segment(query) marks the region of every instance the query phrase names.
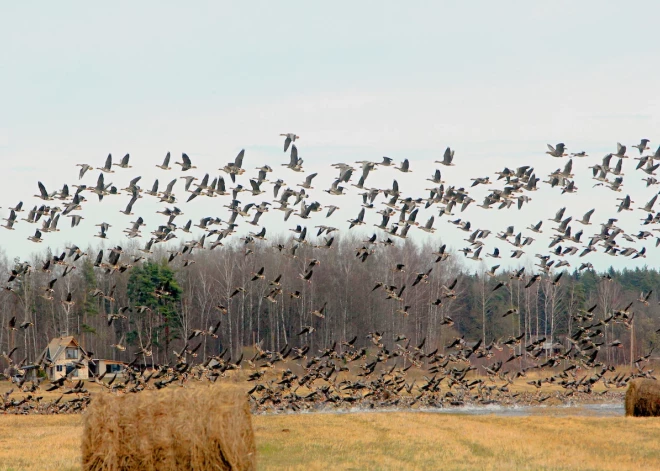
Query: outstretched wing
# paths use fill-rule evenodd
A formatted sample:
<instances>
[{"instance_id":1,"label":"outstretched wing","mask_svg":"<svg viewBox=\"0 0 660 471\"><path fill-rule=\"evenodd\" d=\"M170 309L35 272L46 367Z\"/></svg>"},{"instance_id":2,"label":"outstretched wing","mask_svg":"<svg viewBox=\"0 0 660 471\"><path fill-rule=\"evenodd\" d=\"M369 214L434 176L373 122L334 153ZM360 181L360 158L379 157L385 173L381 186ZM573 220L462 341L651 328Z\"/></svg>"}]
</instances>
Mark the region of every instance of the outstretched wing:
<instances>
[{"instance_id":1,"label":"outstretched wing","mask_svg":"<svg viewBox=\"0 0 660 471\"><path fill-rule=\"evenodd\" d=\"M239 168L241 168L242 167L243 159L245 151L243 148L238 154L236 158L235 159L235 166Z\"/></svg>"},{"instance_id":2,"label":"outstretched wing","mask_svg":"<svg viewBox=\"0 0 660 471\"><path fill-rule=\"evenodd\" d=\"M40 182L38 182L38 186L40 191L41 196L44 198L48 198L48 194L44 185Z\"/></svg>"}]
</instances>

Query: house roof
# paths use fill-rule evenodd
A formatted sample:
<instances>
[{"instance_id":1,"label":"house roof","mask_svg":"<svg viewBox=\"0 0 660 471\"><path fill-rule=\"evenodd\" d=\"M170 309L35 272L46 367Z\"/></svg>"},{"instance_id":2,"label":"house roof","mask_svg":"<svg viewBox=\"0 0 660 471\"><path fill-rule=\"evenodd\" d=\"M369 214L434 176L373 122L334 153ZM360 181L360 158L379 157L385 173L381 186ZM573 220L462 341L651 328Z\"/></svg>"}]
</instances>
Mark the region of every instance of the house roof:
<instances>
[{"instance_id":1,"label":"house roof","mask_svg":"<svg viewBox=\"0 0 660 471\"><path fill-rule=\"evenodd\" d=\"M73 336L64 336L52 339L42 354L42 358L43 357L51 361L58 358L67 347L74 347L78 348L82 351L85 356L88 356L84 349L81 347Z\"/></svg>"},{"instance_id":2,"label":"house roof","mask_svg":"<svg viewBox=\"0 0 660 471\"><path fill-rule=\"evenodd\" d=\"M95 363L102 362L109 364L114 364L127 365L127 363L122 361L106 359L100 359L97 358L93 359L94 364Z\"/></svg>"}]
</instances>

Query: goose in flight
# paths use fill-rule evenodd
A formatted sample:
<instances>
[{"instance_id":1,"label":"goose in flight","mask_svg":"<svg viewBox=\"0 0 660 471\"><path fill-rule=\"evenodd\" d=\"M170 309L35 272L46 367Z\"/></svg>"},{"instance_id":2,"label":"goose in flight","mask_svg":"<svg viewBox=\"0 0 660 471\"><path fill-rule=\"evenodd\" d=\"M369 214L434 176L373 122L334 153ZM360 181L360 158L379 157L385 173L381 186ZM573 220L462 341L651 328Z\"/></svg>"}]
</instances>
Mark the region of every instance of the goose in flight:
<instances>
[{"instance_id":1,"label":"goose in flight","mask_svg":"<svg viewBox=\"0 0 660 471\"><path fill-rule=\"evenodd\" d=\"M121 160L120 163L116 163L111 165L117 166L121 168L131 168L133 167L129 165L130 154L126 154Z\"/></svg>"},{"instance_id":2,"label":"goose in flight","mask_svg":"<svg viewBox=\"0 0 660 471\"><path fill-rule=\"evenodd\" d=\"M40 193L39 195L33 195L36 197L41 199L45 201L53 200L55 195L55 193L50 194L47 192L45 187L42 182L38 181L38 186Z\"/></svg>"},{"instance_id":3,"label":"goose in flight","mask_svg":"<svg viewBox=\"0 0 660 471\"><path fill-rule=\"evenodd\" d=\"M78 164L75 166L80 166L81 168L79 174L79 180L81 179L88 170L92 169L94 168L90 165L86 164Z\"/></svg>"},{"instance_id":4,"label":"goose in flight","mask_svg":"<svg viewBox=\"0 0 660 471\"><path fill-rule=\"evenodd\" d=\"M186 171L188 170L197 168L198 167L192 165L191 161L188 155L184 153L182 153L182 161L184 162L175 162L176 164L181 166L182 167L182 171Z\"/></svg>"},{"instance_id":5,"label":"goose in flight","mask_svg":"<svg viewBox=\"0 0 660 471\"><path fill-rule=\"evenodd\" d=\"M241 175L246 171L242 167L243 160L245 152L243 148L238 154L233 162L229 162L226 166L221 169L222 170L229 174L234 184L236 180L236 175Z\"/></svg>"},{"instance_id":6,"label":"goose in flight","mask_svg":"<svg viewBox=\"0 0 660 471\"><path fill-rule=\"evenodd\" d=\"M120 212L126 215L133 215L132 210L133 204L137 201L138 197L137 196L133 196L129 202L124 210L120 210Z\"/></svg>"},{"instance_id":7,"label":"goose in flight","mask_svg":"<svg viewBox=\"0 0 660 471\"><path fill-rule=\"evenodd\" d=\"M362 208L358 215L355 219L350 220L346 221L350 223L349 229L353 228L356 225L360 225L364 224L365 208Z\"/></svg>"},{"instance_id":8,"label":"goose in flight","mask_svg":"<svg viewBox=\"0 0 660 471\"><path fill-rule=\"evenodd\" d=\"M343 192L344 188L343 186L339 186L340 181L341 180L337 179L332 184L330 189L324 190L326 192L330 194L331 195L341 195L345 194Z\"/></svg>"},{"instance_id":9,"label":"goose in flight","mask_svg":"<svg viewBox=\"0 0 660 471\"><path fill-rule=\"evenodd\" d=\"M652 159L647 160L647 161L645 166L641 167L641 170L648 175L652 175L651 176L655 175L655 171L660 167L660 164L654 164L652 163Z\"/></svg>"},{"instance_id":10,"label":"goose in flight","mask_svg":"<svg viewBox=\"0 0 660 471\"><path fill-rule=\"evenodd\" d=\"M567 155L564 151L568 149L565 146L565 144L560 142L555 146L554 147L548 143L547 146L549 150L550 151L546 151L546 154L548 154L554 157L562 157Z\"/></svg>"},{"instance_id":11,"label":"goose in flight","mask_svg":"<svg viewBox=\"0 0 660 471\"><path fill-rule=\"evenodd\" d=\"M289 164L280 164L294 171L302 171L302 166L303 160L298 157L298 151L296 145L291 145L290 160Z\"/></svg>"},{"instance_id":12,"label":"goose in flight","mask_svg":"<svg viewBox=\"0 0 660 471\"><path fill-rule=\"evenodd\" d=\"M453 166L454 150L451 150L450 147L447 147L444 153L442 161L435 161L435 163L439 163L446 166Z\"/></svg>"},{"instance_id":13,"label":"goose in flight","mask_svg":"<svg viewBox=\"0 0 660 471\"><path fill-rule=\"evenodd\" d=\"M82 219L83 220L85 218L79 215L71 215L71 214L67 216L71 218L71 227L75 227L78 226Z\"/></svg>"},{"instance_id":14,"label":"goose in flight","mask_svg":"<svg viewBox=\"0 0 660 471\"><path fill-rule=\"evenodd\" d=\"M17 217L15 212L12 208L9 218L2 219L8 222L6 224L1 227L3 227L9 230L14 230L13 226L16 222Z\"/></svg>"},{"instance_id":15,"label":"goose in flight","mask_svg":"<svg viewBox=\"0 0 660 471\"><path fill-rule=\"evenodd\" d=\"M622 202L618 205L617 213L618 212L620 212L624 210L631 211L633 209L629 206L635 201L632 201L629 195L625 195L627 196L624 198L618 198L616 199Z\"/></svg>"},{"instance_id":16,"label":"goose in flight","mask_svg":"<svg viewBox=\"0 0 660 471\"><path fill-rule=\"evenodd\" d=\"M488 257L497 258L501 258L500 254L500 250L496 247L495 246L493 253L494 254L487 254Z\"/></svg>"},{"instance_id":17,"label":"goose in flight","mask_svg":"<svg viewBox=\"0 0 660 471\"><path fill-rule=\"evenodd\" d=\"M394 167L404 173L412 173L412 172L409 168L409 161L408 159L404 159L400 167L396 166Z\"/></svg>"},{"instance_id":18,"label":"goose in flight","mask_svg":"<svg viewBox=\"0 0 660 471\"><path fill-rule=\"evenodd\" d=\"M434 220L434 216L431 216L423 227L419 225L419 229L429 233L434 233L436 229L433 228Z\"/></svg>"},{"instance_id":19,"label":"goose in flight","mask_svg":"<svg viewBox=\"0 0 660 471\"><path fill-rule=\"evenodd\" d=\"M626 150L626 146L621 144L622 143L617 142L617 152L614 154L612 154L616 157L623 158L627 158L629 157L625 155L627 148Z\"/></svg>"},{"instance_id":20,"label":"goose in flight","mask_svg":"<svg viewBox=\"0 0 660 471\"><path fill-rule=\"evenodd\" d=\"M442 180L441 171L437 168L431 178L427 178L427 181L430 181L435 184L440 185L446 183Z\"/></svg>"},{"instance_id":21,"label":"goose in flight","mask_svg":"<svg viewBox=\"0 0 660 471\"><path fill-rule=\"evenodd\" d=\"M313 310L311 313L313 315L322 319L325 318L324 312L327 305L327 300L322 306L320 309Z\"/></svg>"},{"instance_id":22,"label":"goose in flight","mask_svg":"<svg viewBox=\"0 0 660 471\"><path fill-rule=\"evenodd\" d=\"M306 176L304 183L296 185L306 189L314 189L311 185L312 181L317 175L317 173L313 173L311 174Z\"/></svg>"},{"instance_id":23,"label":"goose in flight","mask_svg":"<svg viewBox=\"0 0 660 471\"><path fill-rule=\"evenodd\" d=\"M421 282L428 284L429 277L432 270L432 268L431 268L426 271L427 272L418 273L412 285L413 287L418 285Z\"/></svg>"},{"instance_id":24,"label":"goose in flight","mask_svg":"<svg viewBox=\"0 0 660 471\"><path fill-rule=\"evenodd\" d=\"M106 159L105 164L103 167L98 167L97 169L103 171L101 172L110 173L115 173L112 169L112 157L110 153Z\"/></svg>"},{"instance_id":25,"label":"goose in flight","mask_svg":"<svg viewBox=\"0 0 660 471\"><path fill-rule=\"evenodd\" d=\"M593 214L595 210L595 208L593 208L585 213L582 219L577 219L576 221L584 225L591 225L590 220L590 219Z\"/></svg>"},{"instance_id":26,"label":"goose in flight","mask_svg":"<svg viewBox=\"0 0 660 471\"><path fill-rule=\"evenodd\" d=\"M299 336L313 333L316 329L312 326L304 326L302 330L297 335Z\"/></svg>"},{"instance_id":27,"label":"goose in flight","mask_svg":"<svg viewBox=\"0 0 660 471\"><path fill-rule=\"evenodd\" d=\"M642 208L643 207L637 208L649 213L653 213L653 207L658 197L658 193L652 197L652 199Z\"/></svg>"},{"instance_id":28,"label":"goose in flight","mask_svg":"<svg viewBox=\"0 0 660 471\"><path fill-rule=\"evenodd\" d=\"M43 241L41 237L42 237L42 235L41 231L37 229L35 232L36 233L32 236L29 236L28 239L29 240L36 243L39 243Z\"/></svg>"},{"instance_id":29,"label":"goose in flight","mask_svg":"<svg viewBox=\"0 0 660 471\"><path fill-rule=\"evenodd\" d=\"M308 270L310 271L300 274L299 273L299 278L304 281L311 284L311 279L313 274L313 270Z\"/></svg>"},{"instance_id":30,"label":"goose in flight","mask_svg":"<svg viewBox=\"0 0 660 471\"><path fill-rule=\"evenodd\" d=\"M162 165L156 165L156 167L161 169L164 170L170 170L171 168L169 165L171 155L170 152L168 152L165 157Z\"/></svg>"},{"instance_id":31,"label":"goose in flight","mask_svg":"<svg viewBox=\"0 0 660 471\"><path fill-rule=\"evenodd\" d=\"M643 138L645 139L641 139L640 144L633 146L639 150L640 155L642 154L644 150L648 150L649 149L648 144L650 141L649 139Z\"/></svg>"},{"instance_id":32,"label":"goose in flight","mask_svg":"<svg viewBox=\"0 0 660 471\"><path fill-rule=\"evenodd\" d=\"M261 280L265 279L264 270L265 272L265 267L261 267L257 272L252 272L251 274L252 276L251 281Z\"/></svg>"},{"instance_id":33,"label":"goose in flight","mask_svg":"<svg viewBox=\"0 0 660 471\"><path fill-rule=\"evenodd\" d=\"M297 136L295 133L284 133L279 135L285 137L284 146L284 152L288 152L287 151L292 142L295 142L297 138L298 140L301 136Z\"/></svg>"},{"instance_id":34,"label":"goose in flight","mask_svg":"<svg viewBox=\"0 0 660 471\"><path fill-rule=\"evenodd\" d=\"M490 277L494 277L497 275L495 274L496 270L501 266L499 265L493 265L490 270L489 270L484 273Z\"/></svg>"},{"instance_id":35,"label":"goose in flight","mask_svg":"<svg viewBox=\"0 0 660 471\"><path fill-rule=\"evenodd\" d=\"M444 293L443 292L443 297L455 299L456 297L456 293L455 289L459 278L455 278L452 283L448 286L442 285L441 287Z\"/></svg>"}]
</instances>

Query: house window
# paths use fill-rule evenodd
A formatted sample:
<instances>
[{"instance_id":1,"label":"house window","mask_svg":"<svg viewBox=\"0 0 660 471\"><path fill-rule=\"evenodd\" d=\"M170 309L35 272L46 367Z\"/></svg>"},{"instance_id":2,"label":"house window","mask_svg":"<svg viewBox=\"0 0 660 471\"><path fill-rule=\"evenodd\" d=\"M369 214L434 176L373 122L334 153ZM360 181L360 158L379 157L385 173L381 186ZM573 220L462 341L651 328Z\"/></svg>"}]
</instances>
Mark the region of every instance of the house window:
<instances>
[{"instance_id":1,"label":"house window","mask_svg":"<svg viewBox=\"0 0 660 471\"><path fill-rule=\"evenodd\" d=\"M118 364L106 364L106 373L117 373L121 372L122 369L122 365Z\"/></svg>"},{"instance_id":2,"label":"house window","mask_svg":"<svg viewBox=\"0 0 660 471\"><path fill-rule=\"evenodd\" d=\"M76 348L67 348L66 351L66 359L77 359L78 357L78 349Z\"/></svg>"},{"instance_id":3,"label":"house window","mask_svg":"<svg viewBox=\"0 0 660 471\"><path fill-rule=\"evenodd\" d=\"M63 365L58 365L56 366L57 372L62 372L63 370Z\"/></svg>"}]
</instances>

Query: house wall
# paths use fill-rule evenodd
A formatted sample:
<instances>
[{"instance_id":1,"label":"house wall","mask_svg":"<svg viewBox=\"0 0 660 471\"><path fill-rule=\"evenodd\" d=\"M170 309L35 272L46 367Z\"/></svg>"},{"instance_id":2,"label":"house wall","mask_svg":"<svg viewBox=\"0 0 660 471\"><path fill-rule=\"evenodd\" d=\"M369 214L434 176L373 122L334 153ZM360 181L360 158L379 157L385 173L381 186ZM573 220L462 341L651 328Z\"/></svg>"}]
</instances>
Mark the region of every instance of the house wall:
<instances>
[{"instance_id":1,"label":"house wall","mask_svg":"<svg viewBox=\"0 0 660 471\"><path fill-rule=\"evenodd\" d=\"M120 368L121 371L115 372L109 372L106 377L111 377L108 375L113 375L116 373L119 377L123 376L124 365L113 361L108 361L100 359L101 360L96 360L98 374L101 375L107 371L107 367L110 366L114 368Z\"/></svg>"},{"instance_id":2,"label":"house wall","mask_svg":"<svg viewBox=\"0 0 660 471\"><path fill-rule=\"evenodd\" d=\"M58 360L49 367L47 369L48 376L51 381L59 379L65 376L66 374L67 365L70 365L74 362L71 360ZM89 379L89 373L86 359L84 362L84 367L76 370L77 373L72 374L71 379ZM58 366L61 367L58 371Z\"/></svg>"},{"instance_id":3,"label":"house wall","mask_svg":"<svg viewBox=\"0 0 660 471\"><path fill-rule=\"evenodd\" d=\"M66 358L66 348L55 361L54 360L51 366L47 368L47 373L49 380L53 381L64 377L66 374L67 365L71 365L79 360L83 353L78 349L78 359L74 359ZM71 379L89 379L88 361L84 358L82 361L84 368L77 369L77 373L74 373L71 377Z\"/></svg>"}]
</instances>

